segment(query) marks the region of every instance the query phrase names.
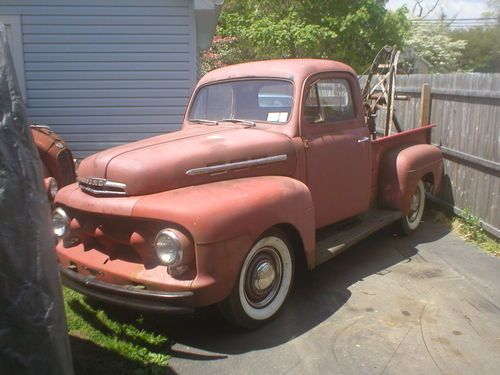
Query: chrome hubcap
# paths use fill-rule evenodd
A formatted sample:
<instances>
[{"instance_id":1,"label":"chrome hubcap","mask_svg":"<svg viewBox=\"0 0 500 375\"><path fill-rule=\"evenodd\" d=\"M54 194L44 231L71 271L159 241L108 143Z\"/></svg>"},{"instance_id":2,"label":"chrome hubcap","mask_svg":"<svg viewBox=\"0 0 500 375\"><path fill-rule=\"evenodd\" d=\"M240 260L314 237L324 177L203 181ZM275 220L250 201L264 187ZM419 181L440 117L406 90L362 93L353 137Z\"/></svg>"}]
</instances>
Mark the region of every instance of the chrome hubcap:
<instances>
[{"instance_id":1,"label":"chrome hubcap","mask_svg":"<svg viewBox=\"0 0 500 375\"><path fill-rule=\"evenodd\" d=\"M417 190L413 196L412 196L410 212L408 216L409 223L410 222L414 222L416 219L418 215L420 207L420 196L421 192L419 188Z\"/></svg>"},{"instance_id":2,"label":"chrome hubcap","mask_svg":"<svg viewBox=\"0 0 500 375\"><path fill-rule=\"evenodd\" d=\"M265 261L258 265L255 274L255 278L253 281L254 288L259 291L263 291L269 287L274 281L275 277L275 271L273 266L269 261Z\"/></svg>"},{"instance_id":3,"label":"chrome hubcap","mask_svg":"<svg viewBox=\"0 0 500 375\"><path fill-rule=\"evenodd\" d=\"M245 296L249 304L257 308L262 308L269 304L275 297L280 287L282 275L282 266L281 259L277 251L273 248L264 248L255 254L247 269L245 280Z\"/></svg>"}]
</instances>

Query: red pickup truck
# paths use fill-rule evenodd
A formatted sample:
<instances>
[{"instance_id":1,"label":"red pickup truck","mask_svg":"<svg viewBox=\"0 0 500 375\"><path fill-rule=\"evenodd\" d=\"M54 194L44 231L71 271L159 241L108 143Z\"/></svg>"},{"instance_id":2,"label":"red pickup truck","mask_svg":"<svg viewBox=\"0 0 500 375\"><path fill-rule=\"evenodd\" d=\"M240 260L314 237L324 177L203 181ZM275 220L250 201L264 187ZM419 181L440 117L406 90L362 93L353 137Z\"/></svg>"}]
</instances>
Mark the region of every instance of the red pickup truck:
<instances>
[{"instance_id":1,"label":"red pickup truck","mask_svg":"<svg viewBox=\"0 0 500 375\"><path fill-rule=\"evenodd\" d=\"M256 328L276 316L290 292L295 272L300 267L312 269L382 227L395 222L405 234L418 228L423 213L426 187L432 191L439 189L442 172L442 153L430 143L431 125L373 140L366 123L357 75L349 66L335 61L306 59L255 62L227 67L210 72L200 80L190 100L181 130L106 150L87 158L80 164L78 182L61 189L57 195L53 221L62 278L66 285L91 297L128 307L182 314L204 305L218 304L224 316L241 327Z\"/></svg>"}]
</instances>

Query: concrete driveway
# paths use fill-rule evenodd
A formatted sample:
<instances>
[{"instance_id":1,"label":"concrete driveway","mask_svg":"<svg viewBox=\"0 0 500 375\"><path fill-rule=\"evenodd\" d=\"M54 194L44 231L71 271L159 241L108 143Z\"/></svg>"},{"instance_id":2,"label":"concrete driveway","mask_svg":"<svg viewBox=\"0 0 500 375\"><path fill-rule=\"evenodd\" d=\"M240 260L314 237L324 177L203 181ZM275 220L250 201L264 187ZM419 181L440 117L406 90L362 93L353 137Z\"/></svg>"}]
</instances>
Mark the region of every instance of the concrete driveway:
<instances>
[{"instance_id":1,"label":"concrete driveway","mask_svg":"<svg viewBox=\"0 0 500 375\"><path fill-rule=\"evenodd\" d=\"M190 317L175 318L165 327L174 341L169 372L181 374L354 374L500 374L500 258L494 258L465 243L441 225L426 221L418 232L409 237L395 237L390 230L385 230L364 241L296 282L293 293L281 315L270 324L254 332L244 332L228 326L213 309L205 309Z\"/></svg>"}]
</instances>

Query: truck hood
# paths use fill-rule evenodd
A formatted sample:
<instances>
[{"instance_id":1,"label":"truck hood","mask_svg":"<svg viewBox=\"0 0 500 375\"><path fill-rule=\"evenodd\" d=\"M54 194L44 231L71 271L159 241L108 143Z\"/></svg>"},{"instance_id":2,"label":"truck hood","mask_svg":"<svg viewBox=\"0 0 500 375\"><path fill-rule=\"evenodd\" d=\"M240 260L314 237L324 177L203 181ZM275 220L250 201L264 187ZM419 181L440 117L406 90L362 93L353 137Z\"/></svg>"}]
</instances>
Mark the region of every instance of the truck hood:
<instances>
[{"instance_id":1,"label":"truck hood","mask_svg":"<svg viewBox=\"0 0 500 375\"><path fill-rule=\"evenodd\" d=\"M296 164L296 155L290 138L285 135L253 128L200 126L194 127L120 146L98 153L83 160L78 169L80 187L87 193L98 195L142 195L165 191L187 186L229 179L267 175L279 175L290 176L294 173Z\"/></svg>"}]
</instances>

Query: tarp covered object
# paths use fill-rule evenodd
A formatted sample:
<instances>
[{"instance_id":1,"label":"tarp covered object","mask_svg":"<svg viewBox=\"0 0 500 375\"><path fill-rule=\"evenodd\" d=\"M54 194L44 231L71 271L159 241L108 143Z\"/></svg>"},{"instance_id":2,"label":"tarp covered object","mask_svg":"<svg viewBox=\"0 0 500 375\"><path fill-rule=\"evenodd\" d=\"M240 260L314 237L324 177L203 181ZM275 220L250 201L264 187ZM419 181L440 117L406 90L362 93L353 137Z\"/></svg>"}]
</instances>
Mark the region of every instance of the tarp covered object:
<instances>
[{"instance_id":1,"label":"tarp covered object","mask_svg":"<svg viewBox=\"0 0 500 375\"><path fill-rule=\"evenodd\" d=\"M8 48L5 28L0 23L0 374L73 374L62 296L50 218L50 207L43 184L41 163L26 121L25 109L17 83L10 54Z\"/></svg>"}]
</instances>

